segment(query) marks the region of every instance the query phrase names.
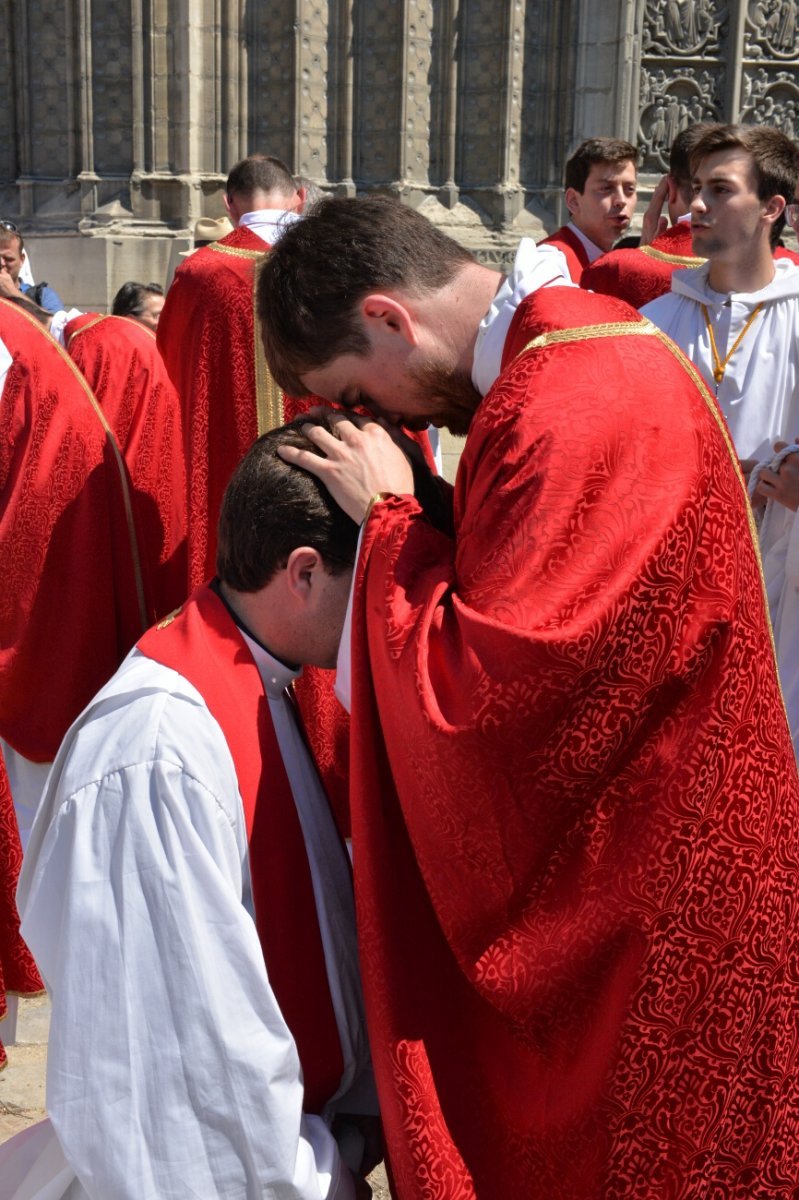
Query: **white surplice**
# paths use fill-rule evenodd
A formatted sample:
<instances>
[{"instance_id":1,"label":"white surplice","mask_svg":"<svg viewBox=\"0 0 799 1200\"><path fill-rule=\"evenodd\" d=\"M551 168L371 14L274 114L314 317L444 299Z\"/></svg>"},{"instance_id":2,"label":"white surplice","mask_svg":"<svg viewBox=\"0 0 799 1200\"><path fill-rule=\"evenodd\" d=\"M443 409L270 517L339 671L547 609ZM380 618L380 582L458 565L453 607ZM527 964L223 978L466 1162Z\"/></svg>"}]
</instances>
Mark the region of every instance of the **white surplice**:
<instances>
[{"instance_id":1,"label":"white surplice","mask_svg":"<svg viewBox=\"0 0 799 1200\"><path fill-rule=\"evenodd\" d=\"M71 729L55 761L32 834L18 895L25 936L48 986L53 1005L48 1060L47 1104L50 1120L81 1188L68 1194L107 1200L170 1200L219 1197L350 1200L353 1185L326 1123L335 1112L375 1112L375 1098L364 1028L348 862L284 691L293 673L247 638L260 671L305 837L344 1061L342 1085L321 1118L305 1114L297 1050L270 987L252 912L244 815L232 758L219 726L196 689L180 675L134 650Z\"/></svg>"},{"instance_id":2,"label":"white surplice","mask_svg":"<svg viewBox=\"0 0 799 1200\"><path fill-rule=\"evenodd\" d=\"M788 259L777 259L773 281L757 292L722 294L711 289L708 283L709 264L672 274L672 291L644 306L640 312L671 337L701 372L726 418L735 448L741 458L765 458L774 439L781 438L791 441L799 434L799 267ZM726 366L717 389L713 373L714 362L707 320L701 308L705 304L722 364L741 333L742 339ZM745 325L759 303L762 307L744 334ZM653 381L653 401L658 395Z\"/></svg>"}]
</instances>

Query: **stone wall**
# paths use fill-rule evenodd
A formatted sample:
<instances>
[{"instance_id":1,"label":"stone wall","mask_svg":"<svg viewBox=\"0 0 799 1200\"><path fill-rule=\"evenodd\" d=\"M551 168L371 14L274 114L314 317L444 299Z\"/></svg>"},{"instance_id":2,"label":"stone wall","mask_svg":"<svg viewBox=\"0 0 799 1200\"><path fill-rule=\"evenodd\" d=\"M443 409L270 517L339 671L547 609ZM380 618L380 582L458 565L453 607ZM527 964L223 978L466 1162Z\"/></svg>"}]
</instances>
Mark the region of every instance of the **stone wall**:
<instances>
[{"instance_id":1,"label":"stone wall","mask_svg":"<svg viewBox=\"0 0 799 1200\"><path fill-rule=\"evenodd\" d=\"M0 128L0 214L20 223L37 272L79 306L104 308L125 277L167 279L198 216L220 216L223 179L234 160L256 149L279 155L322 188L343 194L381 188L420 208L489 262L502 263L522 234L541 235L561 222L561 167L572 148L592 133L627 136L642 145L644 191L662 171L670 138L687 122L702 118L776 123L792 136L799 134L797 0L496 0L0 0L0 67L7 82L7 119Z\"/></svg>"}]
</instances>

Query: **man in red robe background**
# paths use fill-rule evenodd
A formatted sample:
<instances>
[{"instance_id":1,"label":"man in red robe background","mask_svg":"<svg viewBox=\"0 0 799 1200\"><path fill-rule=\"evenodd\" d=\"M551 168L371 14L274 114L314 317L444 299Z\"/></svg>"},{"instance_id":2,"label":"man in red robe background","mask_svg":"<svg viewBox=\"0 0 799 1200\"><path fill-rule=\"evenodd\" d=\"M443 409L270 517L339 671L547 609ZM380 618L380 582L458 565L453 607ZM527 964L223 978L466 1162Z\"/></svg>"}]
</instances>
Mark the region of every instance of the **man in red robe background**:
<instances>
[{"instance_id":1,"label":"man in red robe background","mask_svg":"<svg viewBox=\"0 0 799 1200\"><path fill-rule=\"evenodd\" d=\"M277 159L256 154L234 165L227 179L225 204L234 228L231 234L189 256L177 270L158 323L157 343L182 405L189 497L189 589L207 581L215 570L216 528L223 492L232 472L257 436L293 418L294 411L285 412L284 396L269 375L254 318L255 275L258 267L287 223L300 218L305 191L298 189L287 167Z\"/></svg>"},{"instance_id":2,"label":"man in red robe background","mask_svg":"<svg viewBox=\"0 0 799 1200\"><path fill-rule=\"evenodd\" d=\"M692 248L690 209L693 192L690 158L693 149L710 126L706 123L698 123L687 128L676 137L670 151L669 172L658 185L643 220L641 246L611 250L586 268L580 281L583 288L623 299L637 308L670 291L673 270L702 265L704 259L695 257ZM661 214L665 203L667 207L668 221Z\"/></svg>"},{"instance_id":3,"label":"man in red robe background","mask_svg":"<svg viewBox=\"0 0 799 1200\"><path fill-rule=\"evenodd\" d=\"M109 425L84 377L40 323L12 301L0 300L0 576L4 581L0 605L0 734L24 844L46 771L69 725L152 621L142 565L141 538L136 522L137 501L128 470Z\"/></svg>"},{"instance_id":4,"label":"man in red robe background","mask_svg":"<svg viewBox=\"0 0 799 1200\"><path fill-rule=\"evenodd\" d=\"M89 383L115 436L131 476L142 555L142 565L150 606L150 621L163 617L183 601L188 592L186 544L186 469L179 400L158 351L154 334L139 322L128 318L87 313L68 321L64 333L68 353Z\"/></svg>"},{"instance_id":5,"label":"man in red robe background","mask_svg":"<svg viewBox=\"0 0 799 1200\"><path fill-rule=\"evenodd\" d=\"M284 457L317 474L354 519L364 521L352 626L353 828L355 876L367 1010L389 1152L399 1198L612 1200L789 1196L799 1177L799 1082L794 1035L799 989L794 955L799 857L799 787L779 688L745 489L720 413L692 367L668 340L624 303L545 281L518 306L508 332L501 372L484 398L472 382L503 283L408 208L372 199L328 202L285 236L262 273L259 294L268 358L279 383L349 405L364 402L388 420L429 420L468 434L453 497L454 537L431 526L415 500L407 464L379 423L334 416L337 435L305 429L328 460L286 448Z\"/></svg>"},{"instance_id":6,"label":"man in red robe background","mask_svg":"<svg viewBox=\"0 0 799 1200\"><path fill-rule=\"evenodd\" d=\"M565 165L565 201L570 217L569 222L540 243L554 246L565 255L572 281L579 284L584 270L601 255L611 250L613 245L627 230L635 210L637 195L637 149L630 143L616 138L591 138L580 145Z\"/></svg>"}]
</instances>

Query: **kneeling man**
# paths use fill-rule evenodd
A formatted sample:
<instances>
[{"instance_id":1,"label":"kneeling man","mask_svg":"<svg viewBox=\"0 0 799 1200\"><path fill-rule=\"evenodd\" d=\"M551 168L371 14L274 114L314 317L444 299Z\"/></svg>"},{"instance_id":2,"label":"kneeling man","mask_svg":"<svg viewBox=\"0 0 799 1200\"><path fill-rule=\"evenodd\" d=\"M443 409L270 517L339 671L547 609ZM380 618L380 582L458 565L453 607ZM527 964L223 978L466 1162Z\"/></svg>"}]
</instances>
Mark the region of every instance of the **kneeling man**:
<instances>
[{"instance_id":1,"label":"kneeling man","mask_svg":"<svg viewBox=\"0 0 799 1200\"><path fill-rule=\"evenodd\" d=\"M359 1178L367 1114L376 1112L362 1013L349 862L297 722L291 688L301 663L333 666L345 613L358 530L309 474L286 466L276 454L277 444L310 444L290 427L260 437L239 466L226 492L220 523L217 579L195 591L181 609L144 634L115 675L72 726L55 761L34 828L19 894L25 933L53 999L46 1106L61 1148L78 1181L69 1196L169 1199L188 1196L349 1200L370 1190Z\"/></svg>"}]
</instances>

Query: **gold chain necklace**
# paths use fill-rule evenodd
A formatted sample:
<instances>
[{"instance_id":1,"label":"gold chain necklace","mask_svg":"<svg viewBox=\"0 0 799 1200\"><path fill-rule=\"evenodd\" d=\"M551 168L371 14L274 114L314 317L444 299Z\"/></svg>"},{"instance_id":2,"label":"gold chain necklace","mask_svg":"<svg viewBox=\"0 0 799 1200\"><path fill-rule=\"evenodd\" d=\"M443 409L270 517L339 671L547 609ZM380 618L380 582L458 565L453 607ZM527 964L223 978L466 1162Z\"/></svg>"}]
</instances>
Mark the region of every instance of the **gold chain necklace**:
<instances>
[{"instance_id":1,"label":"gold chain necklace","mask_svg":"<svg viewBox=\"0 0 799 1200\"><path fill-rule=\"evenodd\" d=\"M713 327L707 306L702 303L701 308L704 315L706 326L709 334L711 350L713 358L713 374L716 384L716 393L724 375L727 367L733 355L740 345L763 305L761 301L753 310L730 350L722 362L718 350Z\"/></svg>"}]
</instances>

